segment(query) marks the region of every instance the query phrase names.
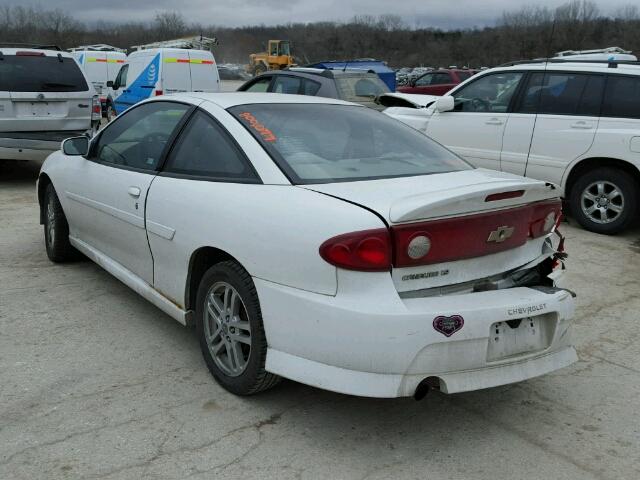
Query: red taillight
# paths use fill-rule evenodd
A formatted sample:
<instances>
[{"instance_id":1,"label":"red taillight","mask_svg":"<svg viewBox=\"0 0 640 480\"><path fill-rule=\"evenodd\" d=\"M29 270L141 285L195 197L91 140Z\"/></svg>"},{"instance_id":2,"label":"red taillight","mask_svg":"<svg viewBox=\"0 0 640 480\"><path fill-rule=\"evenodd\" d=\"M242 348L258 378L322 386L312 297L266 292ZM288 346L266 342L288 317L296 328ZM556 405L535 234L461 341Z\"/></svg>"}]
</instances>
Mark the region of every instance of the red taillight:
<instances>
[{"instance_id":1,"label":"red taillight","mask_svg":"<svg viewBox=\"0 0 640 480\"><path fill-rule=\"evenodd\" d=\"M46 55L42 52L30 51L17 51L15 55L18 56L44 56Z\"/></svg>"},{"instance_id":2,"label":"red taillight","mask_svg":"<svg viewBox=\"0 0 640 480\"><path fill-rule=\"evenodd\" d=\"M101 113L101 105L99 104L94 104L93 107L93 113L97 113L97 114Z\"/></svg>"},{"instance_id":3,"label":"red taillight","mask_svg":"<svg viewBox=\"0 0 640 480\"><path fill-rule=\"evenodd\" d=\"M163 95L163 90L155 90L155 96L159 96Z\"/></svg>"},{"instance_id":4,"label":"red taillight","mask_svg":"<svg viewBox=\"0 0 640 480\"><path fill-rule=\"evenodd\" d=\"M319 249L319 253L324 260L331 264L344 269L363 271L385 271L391 269L391 247L389 231L385 228L343 234L332 238L324 242Z\"/></svg>"},{"instance_id":5,"label":"red taillight","mask_svg":"<svg viewBox=\"0 0 640 480\"><path fill-rule=\"evenodd\" d=\"M548 234L560 223L562 214L561 206L561 202L559 201L545 202L533 205L533 209L530 222L530 236L536 238Z\"/></svg>"},{"instance_id":6,"label":"red taillight","mask_svg":"<svg viewBox=\"0 0 640 480\"><path fill-rule=\"evenodd\" d=\"M400 268L439 263L483 256L504 251L524 245L529 237L536 238L551 232L559 220L561 209L560 201L536 203L519 207L460 217L394 226L391 228L394 248L393 266Z\"/></svg>"},{"instance_id":7,"label":"red taillight","mask_svg":"<svg viewBox=\"0 0 640 480\"><path fill-rule=\"evenodd\" d=\"M423 222L391 226L390 232L386 229L369 230L339 235L328 240L321 245L320 254L327 262L341 268L365 271L388 271L392 265L397 268L409 267L454 261L497 253L524 245L529 238L536 238L550 233L559 223L561 216L561 201L555 200L535 203L518 207L459 217Z\"/></svg>"}]
</instances>

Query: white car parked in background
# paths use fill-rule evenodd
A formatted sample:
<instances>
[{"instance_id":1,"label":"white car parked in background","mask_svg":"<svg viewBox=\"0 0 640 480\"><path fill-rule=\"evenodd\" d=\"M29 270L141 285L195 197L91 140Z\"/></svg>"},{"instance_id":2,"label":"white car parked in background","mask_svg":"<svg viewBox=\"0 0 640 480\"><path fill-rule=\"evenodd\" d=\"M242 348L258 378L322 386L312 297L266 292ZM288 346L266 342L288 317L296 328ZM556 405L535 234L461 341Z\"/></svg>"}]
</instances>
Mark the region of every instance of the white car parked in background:
<instances>
[{"instance_id":1,"label":"white car parked in background","mask_svg":"<svg viewBox=\"0 0 640 480\"><path fill-rule=\"evenodd\" d=\"M385 113L414 127L451 149L476 166L509 172L555 183L561 187L561 194L569 201L573 215L585 229L601 233L616 233L628 226L638 211L640 171L640 63L620 61L587 61L564 58L545 61L518 62L510 66L487 70L473 77L441 98L387 94L378 100L389 107Z\"/></svg>"},{"instance_id":2,"label":"white car parked in background","mask_svg":"<svg viewBox=\"0 0 640 480\"><path fill-rule=\"evenodd\" d=\"M179 94L143 102L120 116L92 139L70 138L44 164L37 184L47 252L52 261L61 262L81 252L184 325L194 321L206 364L220 384L236 394L251 394L273 386L280 376L338 392L375 397L420 396L432 385L450 394L521 381L569 365L578 359L570 341L573 295L554 284L561 255L550 240L560 216L558 191L547 183L510 174L474 168L449 151L410 128L375 111L335 99L277 94L230 93L226 94Z\"/></svg>"}]
</instances>

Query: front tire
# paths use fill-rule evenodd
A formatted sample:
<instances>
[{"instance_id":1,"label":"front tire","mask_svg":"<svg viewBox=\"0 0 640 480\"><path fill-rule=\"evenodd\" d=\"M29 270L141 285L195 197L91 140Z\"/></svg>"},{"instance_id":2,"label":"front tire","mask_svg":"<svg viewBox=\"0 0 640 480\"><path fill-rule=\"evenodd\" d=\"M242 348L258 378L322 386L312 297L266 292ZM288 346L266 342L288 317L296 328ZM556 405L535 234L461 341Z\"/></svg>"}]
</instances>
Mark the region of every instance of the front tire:
<instances>
[{"instance_id":1,"label":"front tire","mask_svg":"<svg viewBox=\"0 0 640 480\"><path fill-rule=\"evenodd\" d=\"M196 329L204 359L210 371L218 383L227 390L238 395L251 395L273 387L279 382L280 377L265 371L267 344L257 292L250 276L239 264L233 261L225 261L215 265L205 272L198 289L196 311Z\"/></svg>"},{"instance_id":2,"label":"front tire","mask_svg":"<svg viewBox=\"0 0 640 480\"><path fill-rule=\"evenodd\" d=\"M44 233L46 252L49 259L54 262L58 263L65 262L77 259L80 255L78 251L69 243L69 226L63 210L53 185L49 184L46 188L44 200Z\"/></svg>"},{"instance_id":3,"label":"front tire","mask_svg":"<svg viewBox=\"0 0 640 480\"><path fill-rule=\"evenodd\" d=\"M638 195L637 190L638 186L634 178L625 171L607 167L602 167L587 172L578 178L571 191L570 198L571 210L574 217L584 228L590 231L603 234L615 234L625 229L635 218L637 210Z\"/></svg>"}]
</instances>

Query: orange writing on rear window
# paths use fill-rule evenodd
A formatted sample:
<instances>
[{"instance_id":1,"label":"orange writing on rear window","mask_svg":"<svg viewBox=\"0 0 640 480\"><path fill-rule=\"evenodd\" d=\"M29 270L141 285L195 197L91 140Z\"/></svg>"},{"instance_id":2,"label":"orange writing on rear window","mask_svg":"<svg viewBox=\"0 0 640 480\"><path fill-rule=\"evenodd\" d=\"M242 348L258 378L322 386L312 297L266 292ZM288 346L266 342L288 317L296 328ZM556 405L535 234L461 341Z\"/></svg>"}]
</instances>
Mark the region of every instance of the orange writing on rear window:
<instances>
[{"instance_id":1,"label":"orange writing on rear window","mask_svg":"<svg viewBox=\"0 0 640 480\"><path fill-rule=\"evenodd\" d=\"M258 121L251 113L247 112L239 113L239 117L247 121L250 127L255 130L260 134L264 141L269 142L275 142L277 139L274 133Z\"/></svg>"}]
</instances>

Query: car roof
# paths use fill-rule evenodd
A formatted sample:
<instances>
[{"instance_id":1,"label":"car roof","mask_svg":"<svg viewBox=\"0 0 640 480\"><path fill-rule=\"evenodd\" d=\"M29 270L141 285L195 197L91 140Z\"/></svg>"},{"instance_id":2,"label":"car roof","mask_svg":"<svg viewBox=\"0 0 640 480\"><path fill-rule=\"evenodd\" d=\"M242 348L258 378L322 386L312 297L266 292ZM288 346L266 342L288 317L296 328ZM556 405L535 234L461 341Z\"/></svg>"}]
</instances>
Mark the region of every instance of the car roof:
<instances>
[{"instance_id":1,"label":"car roof","mask_svg":"<svg viewBox=\"0 0 640 480\"><path fill-rule=\"evenodd\" d=\"M283 70L274 70L265 72L253 78L256 78L268 75L291 75L308 76L312 78L319 76L330 79L334 78L337 76L346 76L356 74L375 74L375 72L371 70L363 68L355 68L355 67L344 69L338 69L326 68L328 69L309 67L293 67Z\"/></svg>"},{"instance_id":2,"label":"car roof","mask_svg":"<svg viewBox=\"0 0 640 480\"><path fill-rule=\"evenodd\" d=\"M129 57L138 56L149 56L154 55L158 53L167 53L194 52L209 54L213 56L212 52L208 50L194 49L189 49L169 47L159 47L157 48L153 48L137 50L133 51L128 55Z\"/></svg>"},{"instance_id":3,"label":"car roof","mask_svg":"<svg viewBox=\"0 0 640 480\"><path fill-rule=\"evenodd\" d=\"M332 98L301 95L257 92L224 92L218 93L190 92L161 97L156 97L152 100L169 100L173 99L187 101L187 102L197 104L197 100L202 100L211 102L225 109L240 105L263 103L298 104L328 104L339 105L362 106L354 103Z\"/></svg>"},{"instance_id":4,"label":"car roof","mask_svg":"<svg viewBox=\"0 0 640 480\"><path fill-rule=\"evenodd\" d=\"M14 48L16 47L6 48L0 47L0 52L4 55L16 55L17 52L30 52L41 53L45 56L51 56L55 57L59 55L65 58L73 58L73 54L65 51L54 50L46 49L24 48Z\"/></svg>"},{"instance_id":5,"label":"car roof","mask_svg":"<svg viewBox=\"0 0 640 480\"><path fill-rule=\"evenodd\" d=\"M610 63L605 61L601 62L587 62L573 61L554 62L546 63L543 59L538 63L522 63L493 68L482 71L482 73L500 71L523 70L540 71L538 70L559 71L568 71L602 73L623 73L640 75L640 62L633 64L617 63L614 61ZM614 64L615 67L609 66Z\"/></svg>"}]
</instances>

